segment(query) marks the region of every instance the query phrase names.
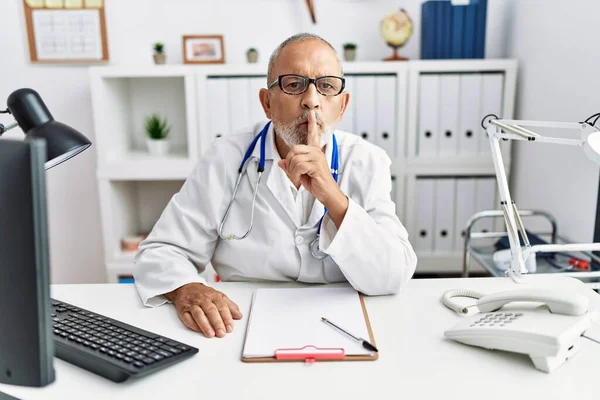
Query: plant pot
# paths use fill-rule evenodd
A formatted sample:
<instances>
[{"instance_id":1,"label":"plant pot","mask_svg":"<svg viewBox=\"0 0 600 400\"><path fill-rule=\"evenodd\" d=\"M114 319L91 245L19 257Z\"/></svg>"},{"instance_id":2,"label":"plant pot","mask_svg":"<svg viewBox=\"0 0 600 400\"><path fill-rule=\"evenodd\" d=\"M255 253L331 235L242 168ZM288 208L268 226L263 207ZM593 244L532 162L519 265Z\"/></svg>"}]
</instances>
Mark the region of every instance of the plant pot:
<instances>
[{"instance_id":1,"label":"plant pot","mask_svg":"<svg viewBox=\"0 0 600 400\"><path fill-rule=\"evenodd\" d=\"M256 51L248 51L246 54L247 58L247 61L250 63L256 63L258 59L258 52Z\"/></svg>"},{"instance_id":2,"label":"plant pot","mask_svg":"<svg viewBox=\"0 0 600 400\"><path fill-rule=\"evenodd\" d=\"M165 64L166 62L166 54L154 54L153 56L155 64Z\"/></svg>"},{"instance_id":3,"label":"plant pot","mask_svg":"<svg viewBox=\"0 0 600 400\"><path fill-rule=\"evenodd\" d=\"M354 61L356 56L356 49L344 49L344 57L345 61Z\"/></svg>"},{"instance_id":4,"label":"plant pot","mask_svg":"<svg viewBox=\"0 0 600 400\"><path fill-rule=\"evenodd\" d=\"M149 153L154 156L164 156L168 154L169 150L169 139L147 139L147 145Z\"/></svg>"}]
</instances>

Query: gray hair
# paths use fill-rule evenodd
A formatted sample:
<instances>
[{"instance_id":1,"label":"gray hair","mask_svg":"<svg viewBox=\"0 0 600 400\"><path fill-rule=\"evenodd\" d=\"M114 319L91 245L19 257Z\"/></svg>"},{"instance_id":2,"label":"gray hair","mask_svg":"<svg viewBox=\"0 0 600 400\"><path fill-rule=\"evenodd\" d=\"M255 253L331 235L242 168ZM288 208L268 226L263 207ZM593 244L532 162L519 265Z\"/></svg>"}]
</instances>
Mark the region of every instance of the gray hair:
<instances>
[{"instance_id":1,"label":"gray hair","mask_svg":"<svg viewBox=\"0 0 600 400\"><path fill-rule=\"evenodd\" d=\"M315 34L309 33L299 33L290 37L281 43L273 52L270 57L268 66L267 77L267 85L273 82L270 82L273 68L276 61L281 51L286 47L291 44L297 43L309 40L318 40L328 45L334 53L340 66L341 73L343 77L342 65L337 53L334 47L326 40L319 36Z\"/></svg>"}]
</instances>

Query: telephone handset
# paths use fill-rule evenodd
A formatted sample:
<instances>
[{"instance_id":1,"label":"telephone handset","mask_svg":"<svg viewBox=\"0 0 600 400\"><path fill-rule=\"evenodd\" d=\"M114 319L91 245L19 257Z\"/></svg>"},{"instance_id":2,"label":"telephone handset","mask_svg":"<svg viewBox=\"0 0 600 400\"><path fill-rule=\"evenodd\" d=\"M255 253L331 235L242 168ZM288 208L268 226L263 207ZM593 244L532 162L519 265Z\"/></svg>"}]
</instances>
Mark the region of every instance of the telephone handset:
<instances>
[{"instance_id":1,"label":"telephone handset","mask_svg":"<svg viewBox=\"0 0 600 400\"><path fill-rule=\"evenodd\" d=\"M538 302L545 303L551 313L570 315L582 315L587 312L589 301L587 297L573 292L560 291L555 289L543 288L530 288L526 289L517 289L504 291L485 295L479 292L461 289L455 290L450 290L445 293L442 300L446 306L455 311L464 314L468 312L467 307L461 306L454 302L451 298L458 297L469 297L477 299L476 305L480 312L487 312L494 311L511 302Z\"/></svg>"},{"instance_id":2,"label":"telephone handset","mask_svg":"<svg viewBox=\"0 0 600 400\"><path fill-rule=\"evenodd\" d=\"M578 351L580 338L588 329L592 322L594 313L588 312L589 299L578 293L552 288L528 288L503 291L486 295L482 293L466 289L450 290L443 294L442 301L446 306L460 314L467 314L470 307L476 306L480 313L465 318L453 327L444 332L445 337L465 344L487 348L526 354L530 356L536 368L549 373L555 370ZM477 300L475 305L464 307L454 300L455 297L469 297ZM537 307L530 304L501 308L511 302L525 302L544 303Z\"/></svg>"}]
</instances>

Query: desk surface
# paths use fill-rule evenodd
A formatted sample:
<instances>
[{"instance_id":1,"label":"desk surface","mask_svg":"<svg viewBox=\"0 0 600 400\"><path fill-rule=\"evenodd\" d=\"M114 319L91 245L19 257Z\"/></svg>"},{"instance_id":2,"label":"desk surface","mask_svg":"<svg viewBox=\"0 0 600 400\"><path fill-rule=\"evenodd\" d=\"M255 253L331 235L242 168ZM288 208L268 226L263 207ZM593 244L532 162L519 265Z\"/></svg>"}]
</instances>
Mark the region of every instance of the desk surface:
<instances>
[{"instance_id":1,"label":"desk surface","mask_svg":"<svg viewBox=\"0 0 600 400\"><path fill-rule=\"evenodd\" d=\"M527 356L483 349L464 345L445 339L442 332L458 322L461 317L443 306L440 299L446 289L466 287L486 292L491 292L513 288L517 285L506 278L470 278L413 280L397 295L364 298L379 351L379 360L364 362L326 362L307 365L300 363L272 363L250 364L241 362L240 358L252 292L254 288L275 286L270 284L222 283L215 285L237 303L244 314L244 319L236 322L233 333L222 339L208 339L184 327L171 304L152 309L142 306L133 285L52 285L52 297L66 301L198 347L200 352L190 359L146 377L117 384L55 358L56 381L45 388L37 389L0 385L0 391L22 399L144 399L212 398L235 399L342 399L394 398L495 399L518 398L545 399L597 399L600 391L597 382L600 369L600 345L585 340L579 353L551 375L535 369ZM582 285L578 281L568 278L531 276L530 279L561 281L566 285ZM586 288L596 310L600 308L600 296ZM299 285L277 284L278 287Z\"/></svg>"}]
</instances>

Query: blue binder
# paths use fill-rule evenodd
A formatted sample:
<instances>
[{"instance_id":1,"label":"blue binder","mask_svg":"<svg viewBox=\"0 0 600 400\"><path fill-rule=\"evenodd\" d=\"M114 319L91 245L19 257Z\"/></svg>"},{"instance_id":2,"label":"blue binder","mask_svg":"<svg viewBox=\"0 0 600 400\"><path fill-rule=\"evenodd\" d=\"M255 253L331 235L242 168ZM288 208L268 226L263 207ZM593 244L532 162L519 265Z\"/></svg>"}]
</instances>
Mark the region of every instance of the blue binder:
<instances>
[{"instance_id":1,"label":"blue binder","mask_svg":"<svg viewBox=\"0 0 600 400\"><path fill-rule=\"evenodd\" d=\"M441 45L440 58L445 59L451 58L452 34L452 28L453 24L452 17L452 13L453 7L450 1L445 1L440 4L441 15L440 30L442 32Z\"/></svg>"},{"instance_id":2,"label":"blue binder","mask_svg":"<svg viewBox=\"0 0 600 400\"><path fill-rule=\"evenodd\" d=\"M485 47L487 12L487 0L471 0L469 5L452 5L451 0L428 0L422 3L421 14L421 59L448 59L485 58Z\"/></svg>"},{"instance_id":3,"label":"blue binder","mask_svg":"<svg viewBox=\"0 0 600 400\"><path fill-rule=\"evenodd\" d=\"M477 15L477 23L475 35L475 43L474 58L485 58L485 47L486 33L487 11L487 6L488 0L475 0L478 4Z\"/></svg>"},{"instance_id":4,"label":"blue binder","mask_svg":"<svg viewBox=\"0 0 600 400\"><path fill-rule=\"evenodd\" d=\"M462 58L463 54L463 41L464 43L463 33L465 14L465 6L453 6L452 9L452 23L451 46L451 54L450 58L454 59L458 59Z\"/></svg>"},{"instance_id":5,"label":"blue binder","mask_svg":"<svg viewBox=\"0 0 600 400\"><path fill-rule=\"evenodd\" d=\"M422 33L421 42L421 59L433 59L438 58L437 53L438 32L439 26L438 21L437 4L435 4L440 2L436 0L432 1L431 0L422 3L422 23L421 29Z\"/></svg>"},{"instance_id":6,"label":"blue binder","mask_svg":"<svg viewBox=\"0 0 600 400\"><path fill-rule=\"evenodd\" d=\"M475 40L477 17L478 4L470 4L465 6L466 10L465 12L464 31L463 53L463 57L468 59L475 58Z\"/></svg>"}]
</instances>

